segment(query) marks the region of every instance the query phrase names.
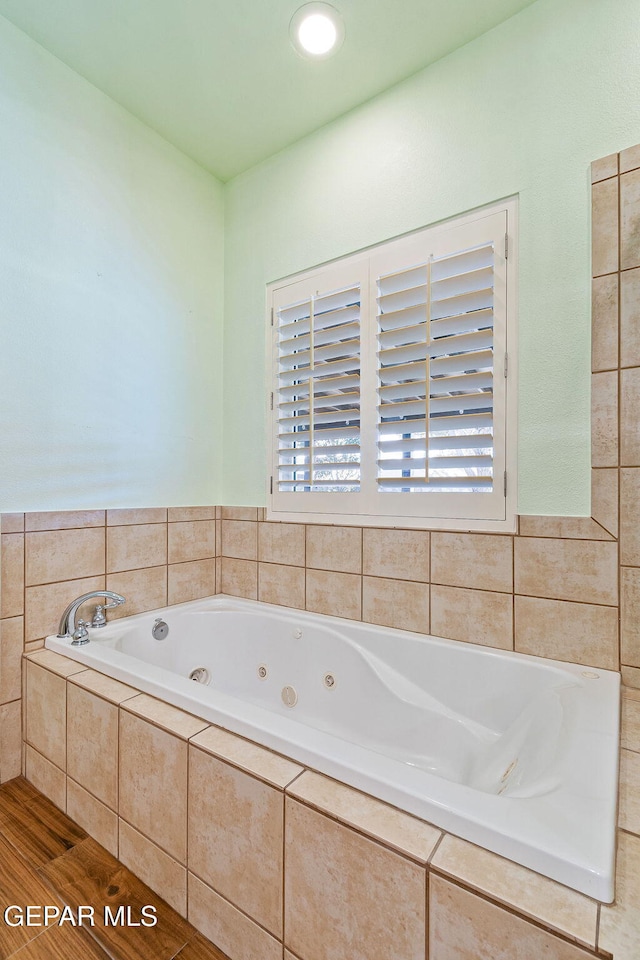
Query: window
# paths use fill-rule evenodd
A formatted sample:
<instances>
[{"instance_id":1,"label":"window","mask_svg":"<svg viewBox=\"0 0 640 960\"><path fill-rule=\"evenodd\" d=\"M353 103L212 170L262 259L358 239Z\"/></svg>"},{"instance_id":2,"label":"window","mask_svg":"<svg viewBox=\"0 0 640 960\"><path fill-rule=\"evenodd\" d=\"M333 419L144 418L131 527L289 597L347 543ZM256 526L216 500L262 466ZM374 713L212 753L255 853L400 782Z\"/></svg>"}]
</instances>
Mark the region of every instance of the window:
<instances>
[{"instance_id":1,"label":"window","mask_svg":"<svg viewBox=\"0 0 640 960\"><path fill-rule=\"evenodd\" d=\"M270 286L271 461L269 514L270 518L476 529L513 529L515 514L514 259L515 201L510 201L465 217L416 232Z\"/></svg>"}]
</instances>

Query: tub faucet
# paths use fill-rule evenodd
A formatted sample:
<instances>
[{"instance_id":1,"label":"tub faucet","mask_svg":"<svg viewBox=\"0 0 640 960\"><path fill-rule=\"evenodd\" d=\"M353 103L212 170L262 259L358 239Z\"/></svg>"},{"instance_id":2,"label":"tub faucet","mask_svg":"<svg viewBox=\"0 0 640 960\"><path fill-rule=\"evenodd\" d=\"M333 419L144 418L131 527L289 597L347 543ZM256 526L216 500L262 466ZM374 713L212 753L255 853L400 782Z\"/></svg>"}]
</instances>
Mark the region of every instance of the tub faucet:
<instances>
[{"instance_id":1,"label":"tub faucet","mask_svg":"<svg viewBox=\"0 0 640 960\"><path fill-rule=\"evenodd\" d=\"M93 622L90 624L81 619L76 624L76 615L81 605L92 598L107 598L113 602L106 605L99 605L99 614L95 614L97 618L96 626L104 625L104 616L101 611L124 604L126 598L116 593L105 589L86 593L70 603L64 612L60 621L58 637L67 639L71 638L71 642L76 645L80 645L89 642L88 627L93 626Z\"/></svg>"}]
</instances>

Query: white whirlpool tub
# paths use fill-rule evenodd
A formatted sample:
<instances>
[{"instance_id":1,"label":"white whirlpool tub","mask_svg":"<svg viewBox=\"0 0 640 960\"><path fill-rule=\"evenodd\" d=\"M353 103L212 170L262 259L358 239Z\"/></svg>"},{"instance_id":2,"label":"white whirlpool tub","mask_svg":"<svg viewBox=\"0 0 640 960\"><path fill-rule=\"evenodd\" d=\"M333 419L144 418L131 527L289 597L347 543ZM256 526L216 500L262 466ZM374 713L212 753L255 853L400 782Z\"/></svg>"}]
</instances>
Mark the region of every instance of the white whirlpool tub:
<instances>
[{"instance_id":1,"label":"white whirlpool tub","mask_svg":"<svg viewBox=\"0 0 640 960\"><path fill-rule=\"evenodd\" d=\"M613 899L619 715L619 674L219 595L119 620L91 633L90 643L79 647L56 637L48 637L45 646L375 796L436 825L604 902ZM155 640L151 630L158 616L170 627L165 639ZM188 679L200 667L202 683Z\"/></svg>"}]
</instances>

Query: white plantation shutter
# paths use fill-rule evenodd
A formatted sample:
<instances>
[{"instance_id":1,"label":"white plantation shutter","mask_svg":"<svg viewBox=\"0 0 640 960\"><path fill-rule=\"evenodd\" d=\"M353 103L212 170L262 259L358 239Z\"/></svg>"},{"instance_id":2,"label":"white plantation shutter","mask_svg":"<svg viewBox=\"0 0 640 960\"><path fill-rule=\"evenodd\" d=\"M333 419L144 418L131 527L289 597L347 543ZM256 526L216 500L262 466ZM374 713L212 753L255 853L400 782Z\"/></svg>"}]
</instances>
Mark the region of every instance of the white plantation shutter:
<instances>
[{"instance_id":1,"label":"white plantation shutter","mask_svg":"<svg viewBox=\"0 0 640 960\"><path fill-rule=\"evenodd\" d=\"M505 205L497 212L479 214L400 238L360 255L323 267L303 280L274 289L274 414L273 507L276 511L325 513L366 518L447 518L465 520L506 520L506 462L507 264L505 247L509 212Z\"/></svg>"},{"instance_id":2,"label":"white plantation shutter","mask_svg":"<svg viewBox=\"0 0 640 960\"><path fill-rule=\"evenodd\" d=\"M379 385L378 426L378 482L381 489L430 492L449 490L484 491L493 487L493 244L488 245L436 259L401 272L378 278L378 367Z\"/></svg>"},{"instance_id":3,"label":"white plantation shutter","mask_svg":"<svg viewBox=\"0 0 640 960\"><path fill-rule=\"evenodd\" d=\"M275 294L273 320L274 326L276 387L273 400L277 433L276 470L272 486L281 495L303 496L317 506L318 494L358 494L361 487L360 375L362 274L358 271L333 270L321 281L290 285Z\"/></svg>"}]
</instances>

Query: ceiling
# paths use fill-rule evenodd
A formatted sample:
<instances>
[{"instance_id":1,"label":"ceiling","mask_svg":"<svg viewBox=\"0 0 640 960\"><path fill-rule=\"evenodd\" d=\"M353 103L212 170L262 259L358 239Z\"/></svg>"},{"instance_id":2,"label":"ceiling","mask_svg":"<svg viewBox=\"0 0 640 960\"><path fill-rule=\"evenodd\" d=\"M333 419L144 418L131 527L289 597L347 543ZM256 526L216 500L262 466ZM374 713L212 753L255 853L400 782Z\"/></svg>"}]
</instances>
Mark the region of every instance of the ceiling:
<instances>
[{"instance_id":1,"label":"ceiling","mask_svg":"<svg viewBox=\"0 0 640 960\"><path fill-rule=\"evenodd\" d=\"M0 0L0 13L68 65L224 182L476 37L528 6L534 0L331 0L345 20L347 38L335 57L314 62L301 59L289 44L289 21L303 0L39 0Z\"/></svg>"}]
</instances>

